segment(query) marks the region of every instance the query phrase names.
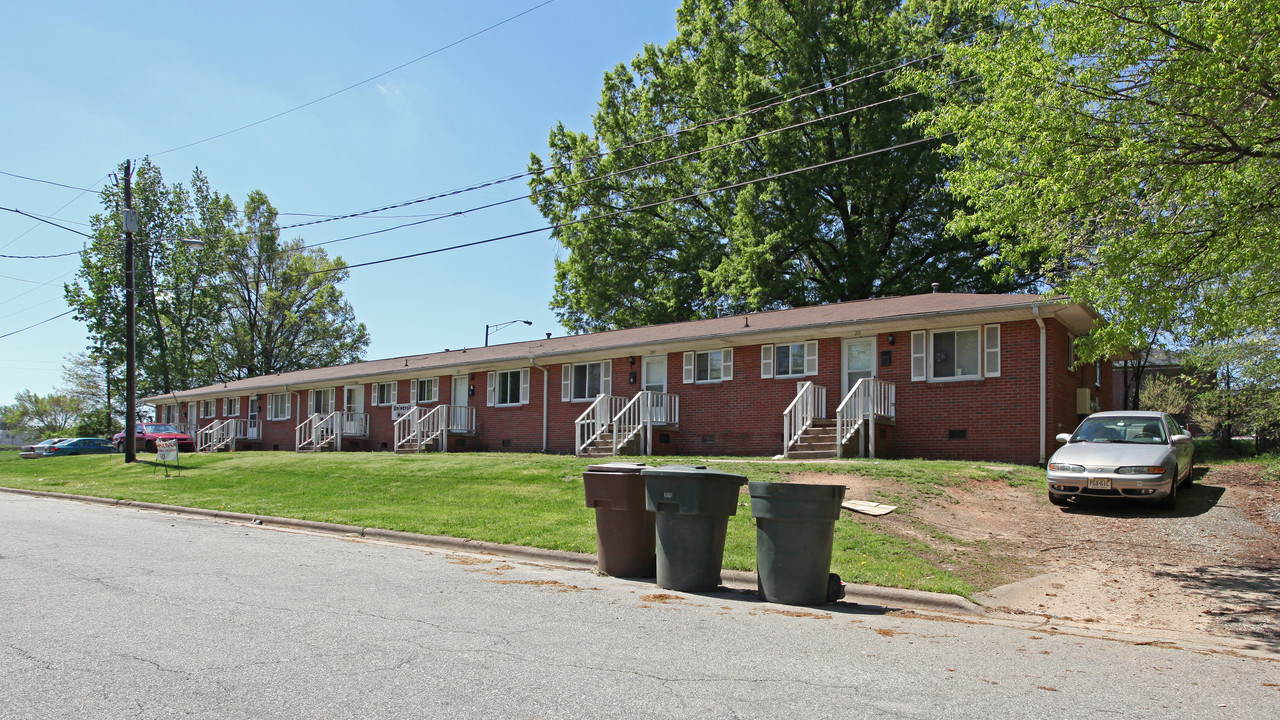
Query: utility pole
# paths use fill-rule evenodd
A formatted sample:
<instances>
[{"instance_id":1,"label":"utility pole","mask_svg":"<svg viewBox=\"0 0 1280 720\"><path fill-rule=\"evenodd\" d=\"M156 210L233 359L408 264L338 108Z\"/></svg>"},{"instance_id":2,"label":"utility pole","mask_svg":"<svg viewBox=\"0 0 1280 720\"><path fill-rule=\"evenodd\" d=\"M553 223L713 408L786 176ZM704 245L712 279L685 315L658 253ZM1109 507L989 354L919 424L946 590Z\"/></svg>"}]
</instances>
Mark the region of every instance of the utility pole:
<instances>
[{"instance_id":1,"label":"utility pole","mask_svg":"<svg viewBox=\"0 0 1280 720\"><path fill-rule=\"evenodd\" d=\"M124 274L126 309L126 398L124 439L125 464L136 462L136 357L135 353L136 313L134 267L134 251L133 234L138 228L137 216L132 207L131 170L131 160L126 160L124 175L124 210L122 216L125 240L124 249Z\"/></svg>"}]
</instances>

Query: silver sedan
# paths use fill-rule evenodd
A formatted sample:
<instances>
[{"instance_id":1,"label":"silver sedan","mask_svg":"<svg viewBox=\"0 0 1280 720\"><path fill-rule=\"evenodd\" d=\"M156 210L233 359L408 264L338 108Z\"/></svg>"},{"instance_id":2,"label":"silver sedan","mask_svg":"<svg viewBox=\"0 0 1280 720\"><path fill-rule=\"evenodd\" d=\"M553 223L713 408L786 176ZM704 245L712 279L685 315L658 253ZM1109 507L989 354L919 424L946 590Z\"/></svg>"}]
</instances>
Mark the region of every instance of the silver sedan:
<instances>
[{"instance_id":1,"label":"silver sedan","mask_svg":"<svg viewBox=\"0 0 1280 720\"><path fill-rule=\"evenodd\" d=\"M1122 497L1153 501L1165 508L1174 508L1178 489L1191 483L1193 478L1193 446L1191 437L1166 413L1146 411L1115 411L1096 413L1087 417L1072 434L1058 434L1056 439L1065 444L1052 455L1047 466L1047 483L1049 499L1054 505L1064 505L1071 497Z\"/></svg>"}]
</instances>

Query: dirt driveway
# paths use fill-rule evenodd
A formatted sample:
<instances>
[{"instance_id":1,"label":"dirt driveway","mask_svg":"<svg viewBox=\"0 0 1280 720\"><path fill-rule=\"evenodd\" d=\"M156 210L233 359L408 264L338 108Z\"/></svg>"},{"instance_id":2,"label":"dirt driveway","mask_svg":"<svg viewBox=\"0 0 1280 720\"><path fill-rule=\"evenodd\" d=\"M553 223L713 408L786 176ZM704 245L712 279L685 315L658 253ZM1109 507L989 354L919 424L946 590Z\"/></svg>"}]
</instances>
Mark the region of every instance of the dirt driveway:
<instances>
[{"instance_id":1,"label":"dirt driveway","mask_svg":"<svg viewBox=\"0 0 1280 720\"><path fill-rule=\"evenodd\" d=\"M920 499L906 512L859 520L882 530L929 544L938 553L934 560L979 586L992 588L974 598L990 608L1112 627L1195 631L1252 638L1273 651L1280 651L1280 486L1262 480L1261 466L1252 464L1198 465L1196 484L1180 493L1177 510L1163 511L1144 505L1098 502L1061 508L1049 504L1041 487L1013 487L1001 481L981 482L947 490L941 497ZM792 480L846 484L848 498L873 500L900 494L889 480L806 472Z\"/></svg>"}]
</instances>

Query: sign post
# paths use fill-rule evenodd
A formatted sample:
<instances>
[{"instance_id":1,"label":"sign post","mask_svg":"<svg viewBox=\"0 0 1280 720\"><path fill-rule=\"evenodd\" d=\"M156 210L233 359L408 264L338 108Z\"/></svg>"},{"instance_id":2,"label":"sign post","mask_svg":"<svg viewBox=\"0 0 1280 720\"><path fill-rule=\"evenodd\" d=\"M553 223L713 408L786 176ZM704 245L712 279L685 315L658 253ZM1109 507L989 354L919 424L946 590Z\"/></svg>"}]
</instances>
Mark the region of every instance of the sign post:
<instances>
[{"instance_id":1,"label":"sign post","mask_svg":"<svg viewBox=\"0 0 1280 720\"><path fill-rule=\"evenodd\" d=\"M157 452L156 461L164 465L166 472L166 477L169 477L168 462L174 462L180 474L180 465L176 440L156 440L156 446Z\"/></svg>"}]
</instances>

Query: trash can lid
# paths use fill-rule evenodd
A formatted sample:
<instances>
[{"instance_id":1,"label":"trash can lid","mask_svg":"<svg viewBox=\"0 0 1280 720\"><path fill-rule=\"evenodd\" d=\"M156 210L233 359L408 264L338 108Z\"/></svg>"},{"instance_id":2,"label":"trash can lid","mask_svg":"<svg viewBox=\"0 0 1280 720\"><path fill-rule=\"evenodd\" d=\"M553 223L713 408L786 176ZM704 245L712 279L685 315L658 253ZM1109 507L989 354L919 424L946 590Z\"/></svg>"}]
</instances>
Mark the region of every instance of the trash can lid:
<instances>
[{"instance_id":1,"label":"trash can lid","mask_svg":"<svg viewBox=\"0 0 1280 720\"><path fill-rule=\"evenodd\" d=\"M612 472L616 473L625 472L634 473L650 466L643 463L621 462L611 462L588 466L587 472Z\"/></svg>"},{"instance_id":2,"label":"trash can lid","mask_svg":"<svg viewBox=\"0 0 1280 720\"><path fill-rule=\"evenodd\" d=\"M647 467L640 472L646 476L655 476L715 478L734 481L744 485L748 480L747 476L710 469L703 465L691 465L673 464L656 467Z\"/></svg>"}]
</instances>

